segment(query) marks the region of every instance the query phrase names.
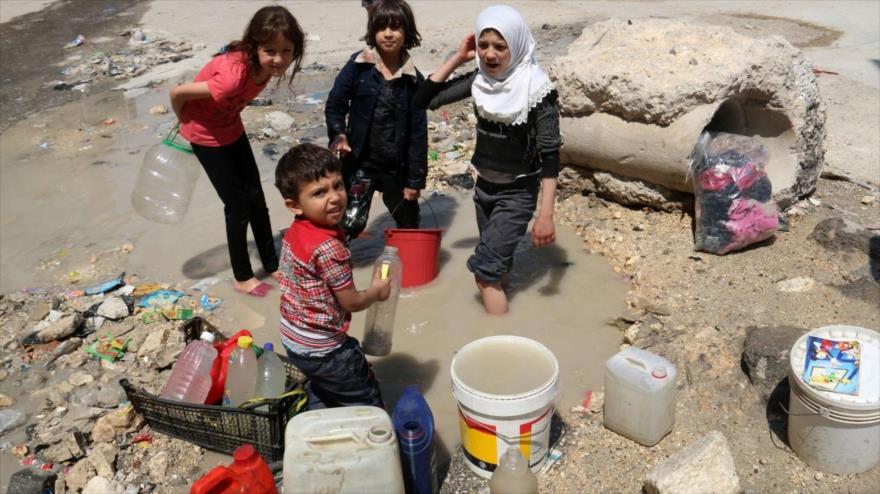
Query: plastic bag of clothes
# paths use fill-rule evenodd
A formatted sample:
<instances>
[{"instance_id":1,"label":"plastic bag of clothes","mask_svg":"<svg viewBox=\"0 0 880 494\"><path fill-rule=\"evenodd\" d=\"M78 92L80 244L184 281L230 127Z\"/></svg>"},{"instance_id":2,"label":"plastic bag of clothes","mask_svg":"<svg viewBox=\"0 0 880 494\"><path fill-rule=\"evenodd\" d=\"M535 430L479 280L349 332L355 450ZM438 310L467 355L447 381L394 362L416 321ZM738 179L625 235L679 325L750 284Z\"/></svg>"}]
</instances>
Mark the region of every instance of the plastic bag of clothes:
<instances>
[{"instance_id":1,"label":"plastic bag of clothes","mask_svg":"<svg viewBox=\"0 0 880 494\"><path fill-rule=\"evenodd\" d=\"M770 238L775 234L778 226L778 211L772 196L772 185L764 170L769 155L758 138L733 134L703 132L689 160L689 174L693 181L695 197L695 250L719 254L724 254Z\"/></svg>"}]
</instances>

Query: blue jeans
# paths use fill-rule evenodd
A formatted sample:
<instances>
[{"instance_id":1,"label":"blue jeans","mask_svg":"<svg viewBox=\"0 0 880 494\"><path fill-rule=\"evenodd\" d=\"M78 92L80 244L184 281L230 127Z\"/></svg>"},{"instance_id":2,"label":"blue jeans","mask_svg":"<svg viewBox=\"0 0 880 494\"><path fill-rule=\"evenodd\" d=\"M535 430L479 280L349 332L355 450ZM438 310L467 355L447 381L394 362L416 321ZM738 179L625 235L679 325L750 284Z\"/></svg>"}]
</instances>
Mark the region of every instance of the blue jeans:
<instances>
[{"instance_id":1,"label":"blue jeans","mask_svg":"<svg viewBox=\"0 0 880 494\"><path fill-rule=\"evenodd\" d=\"M305 374L309 381L306 387L309 397L309 409L315 409L362 405L376 406L384 409L381 392L370 365L367 361L358 341L350 335L341 346L326 355L315 357L304 356L286 349L290 361Z\"/></svg>"}]
</instances>

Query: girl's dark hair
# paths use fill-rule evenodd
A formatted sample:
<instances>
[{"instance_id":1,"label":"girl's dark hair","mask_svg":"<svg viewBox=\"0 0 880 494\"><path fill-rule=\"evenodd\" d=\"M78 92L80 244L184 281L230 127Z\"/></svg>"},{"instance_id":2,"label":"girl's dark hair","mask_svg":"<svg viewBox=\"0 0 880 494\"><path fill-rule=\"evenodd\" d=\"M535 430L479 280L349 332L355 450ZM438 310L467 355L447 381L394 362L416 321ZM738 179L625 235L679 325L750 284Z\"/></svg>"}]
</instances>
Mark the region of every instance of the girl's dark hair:
<instances>
[{"instance_id":1,"label":"girl's dark hair","mask_svg":"<svg viewBox=\"0 0 880 494\"><path fill-rule=\"evenodd\" d=\"M421 36L417 29L413 13L408 3L404 0L379 0L376 6L370 15L367 22L367 31L365 38L367 45L372 48L376 47L375 39L376 33L388 27L401 29L404 33L404 43L403 48L407 50L420 46Z\"/></svg>"},{"instance_id":2,"label":"girl's dark hair","mask_svg":"<svg viewBox=\"0 0 880 494\"><path fill-rule=\"evenodd\" d=\"M302 144L292 148L280 158L275 171L275 185L285 199L297 200L300 186L307 183L317 181L331 173L341 173L342 165L339 159L327 148L312 144Z\"/></svg>"},{"instance_id":3,"label":"girl's dark hair","mask_svg":"<svg viewBox=\"0 0 880 494\"><path fill-rule=\"evenodd\" d=\"M228 47L228 51L240 51L245 53L251 70L256 71L260 70L258 51L260 45L273 41L279 34L292 43L294 52L293 69L288 83L291 84L295 75L300 71L305 49L305 34L292 14L285 8L281 6L268 6L260 9L254 14L245 31L241 40L232 41Z\"/></svg>"}]
</instances>

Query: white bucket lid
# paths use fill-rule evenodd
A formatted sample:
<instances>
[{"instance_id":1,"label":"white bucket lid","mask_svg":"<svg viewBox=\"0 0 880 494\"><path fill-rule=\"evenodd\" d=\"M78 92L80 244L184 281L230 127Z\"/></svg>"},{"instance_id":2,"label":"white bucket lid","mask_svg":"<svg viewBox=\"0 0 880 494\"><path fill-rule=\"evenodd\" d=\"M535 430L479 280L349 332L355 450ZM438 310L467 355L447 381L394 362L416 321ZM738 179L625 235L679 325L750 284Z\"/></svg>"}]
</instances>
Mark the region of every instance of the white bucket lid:
<instances>
[{"instance_id":1,"label":"white bucket lid","mask_svg":"<svg viewBox=\"0 0 880 494\"><path fill-rule=\"evenodd\" d=\"M880 408L880 333L872 330L856 326L842 325L833 325L819 328L802 335L794 344L790 353L790 376L798 388L810 395L820 400L842 408L854 410L868 410ZM859 385L859 395L850 395L820 390L804 383L802 379L807 351L807 341L809 336L818 337L833 340L858 340L860 344Z\"/></svg>"},{"instance_id":2,"label":"white bucket lid","mask_svg":"<svg viewBox=\"0 0 880 494\"><path fill-rule=\"evenodd\" d=\"M559 367L556 357L546 346L534 340L520 336L508 335L498 335L482 338L471 342L459 349L450 366L450 371L453 388L453 395L458 403L473 410L484 412L492 410L492 415L507 416L523 415L539 410L553 402L558 391ZM489 393L476 389L463 381L456 371L456 363L459 356L480 347L489 346L499 342L515 342L529 346L541 352L552 364L553 371L547 381L536 388L519 394L501 395Z\"/></svg>"}]
</instances>

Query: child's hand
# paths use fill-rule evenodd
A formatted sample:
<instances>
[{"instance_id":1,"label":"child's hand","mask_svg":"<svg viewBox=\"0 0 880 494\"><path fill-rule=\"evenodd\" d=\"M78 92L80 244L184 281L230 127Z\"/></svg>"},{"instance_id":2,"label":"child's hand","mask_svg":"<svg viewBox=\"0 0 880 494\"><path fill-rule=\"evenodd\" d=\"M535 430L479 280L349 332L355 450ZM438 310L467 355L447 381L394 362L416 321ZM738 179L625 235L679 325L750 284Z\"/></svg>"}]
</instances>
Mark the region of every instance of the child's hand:
<instances>
[{"instance_id":1,"label":"child's hand","mask_svg":"<svg viewBox=\"0 0 880 494\"><path fill-rule=\"evenodd\" d=\"M380 302L388 299L390 295L391 287L390 278L382 279L380 275L380 271L376 269L373 274L372 287L377 290L377 298Z\"/></svg>"},{"instance_id":2,"label":"child's hand","mask_svg":"<svg viewBox=\"0 0 880 494\"><path fill-rule=\"evenodd\" d=\"M329 149L336 155L341 158L349 154L351 150L345 134L338 134L333 140L330 145Z\"/></svg>"},{"instance_id":3,"label":"child's hand","mask_svg":"<svg viewBox=\"0 0 880 494\"><path fill-rule=\"evenodd\" d=\"M476 56L476 39L474 33L470 33L464 37L455 54L455 57L462 63L472 61Z\"/></svg>"},{"instance_id":4,"label":"child's hand","mask_svg":"<svg viewBox=\"0 0 880 494\"><path fill-rule=\"evenodd\" d=\"M534 224L532 230L532 238L534 247L539 248L553 243L556 239L555 230L555 226L552 218L546 218L539 215Z\"/></svg>"},{"instance_id":5,"label":"child's hand","mask_svg":"<svg viewBox=\"0 0 880 494\"><path fill-rule=\"evenodd\" d=\"M417 201L420 196L420 190L408 188L403 188L403 198L408 201Z\"/></svg>"}]
</instances>

